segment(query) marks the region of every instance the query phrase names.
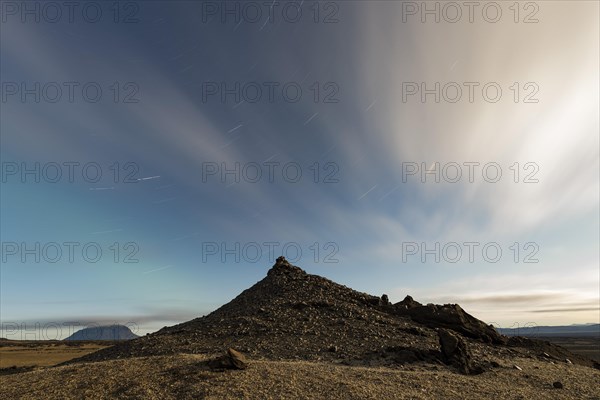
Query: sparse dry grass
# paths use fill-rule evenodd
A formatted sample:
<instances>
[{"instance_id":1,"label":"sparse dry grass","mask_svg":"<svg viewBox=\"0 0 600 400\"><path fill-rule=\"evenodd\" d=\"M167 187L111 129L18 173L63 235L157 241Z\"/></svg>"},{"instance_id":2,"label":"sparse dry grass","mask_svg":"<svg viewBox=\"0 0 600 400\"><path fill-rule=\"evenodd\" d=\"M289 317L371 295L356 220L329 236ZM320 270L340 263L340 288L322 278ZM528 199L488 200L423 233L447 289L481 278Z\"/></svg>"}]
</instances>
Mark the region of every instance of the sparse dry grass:
<instances>
[{"instance_id":1,"label":"sparse dry grass","mask_svg":"<svg viewBox=\"0 0 600 400\"><path fill-rule=\"evenodd\" d=\"M56 343L49 343L47 344L41 343L34 346L29 345L25 346L12 345L8 346L0 346L0 368L32 366L52 366L96 351L106 347L98 344L83 344L79 346L68 345Z\"/></svg>"},{"instance_id":2,"label":"sparse dry grass","mask_svg":"<svg viewBox=\"0 0 600 400\"><path fill-rule=\"evenodd\" d=\"M585 367L563 363L555 364L525 358L513 360L509 363L499 360L501 367L477 376L463 376L442 367L412 365L397 369L385 368L354 367L322 362L290 361L253 361L249 369L241 371L212 372L205 366L206 356L196 355L169 356L136 358L64 366L5 376L0 376L0 398L45 399L203 399L450 399L555 399L600 400L600 371ZM553 389L553 381L562 381L565 389ZM522 372L512 368L513 363L523 368Z\"/></svg>"}]
</instances>

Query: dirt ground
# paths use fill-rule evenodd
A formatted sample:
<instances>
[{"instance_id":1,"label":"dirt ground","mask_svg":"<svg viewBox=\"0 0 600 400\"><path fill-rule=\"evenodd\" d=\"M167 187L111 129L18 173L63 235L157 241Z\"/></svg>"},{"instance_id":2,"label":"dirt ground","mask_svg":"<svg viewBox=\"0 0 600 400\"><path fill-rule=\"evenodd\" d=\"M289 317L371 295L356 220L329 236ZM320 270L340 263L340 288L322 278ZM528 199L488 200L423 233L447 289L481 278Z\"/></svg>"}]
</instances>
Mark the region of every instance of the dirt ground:
<instances>
[{"instance_id":1,"label":"dirt ground","mask_svg":"<svg viewBox=\"0 0 600 400\"><path fill-rule=\"evenodd\" d=\"M590 368L571 364L546 362L524 358L508 361L499 359L499 367L476 376L461 375L443 366L411 364L396 368L347 366L334 363L298 361L252 361L247 370L211 371L206 364L207 356L182 354L174 356L147 357L78 364L51 368L43 368L28 372L0 376L0 398L21 399L106 399L110 398L129 399L493 399L559 399L600 400L600 371ZM560 390L552 386L557 380L565 386ZM516 364L523 370L515 369Z\"/></svg>"}]
</instances>

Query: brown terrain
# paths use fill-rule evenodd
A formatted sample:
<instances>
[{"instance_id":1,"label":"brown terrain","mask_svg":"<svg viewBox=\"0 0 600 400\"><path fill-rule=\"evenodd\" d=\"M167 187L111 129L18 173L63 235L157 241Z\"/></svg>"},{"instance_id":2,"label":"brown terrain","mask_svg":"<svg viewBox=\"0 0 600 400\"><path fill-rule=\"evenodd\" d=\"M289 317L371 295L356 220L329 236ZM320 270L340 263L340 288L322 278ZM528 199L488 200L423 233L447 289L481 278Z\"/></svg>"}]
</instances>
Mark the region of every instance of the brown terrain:
<instances>
[{"instance_id":1,"label":"brown terrain","mask_svg":"<svg viewBox=\"0 0 600 400\"><path fill-rule=\"evenodd\" d=\"M0 398L49 399L111 398L128 399L279 399L283 398L348 399L600 399L600 365L593 360L546 341L499 335L494 328L471 316L458 305L422 305L408 296L401 302L392 305L385 295L379 297L361 293L318 276L308 274L280 257L265 278L222 307L207 315L134 340L120 342L52 367L23 368L3 368L0 372Z\"/></svg>"},{"instance_id":2,"label":"brown terrain","mask_svg":"<svg viewBox=\"0 0 600 400\"><path fill-rule=\"evenodd\" d=\"M51 366L79 357L106 347L112 344L109 342L93 342L95 341L83 342L51 341L21 341L0 339L0 371L5 372L16 369L11 367L16 367L18 368L40 366Z\"/></svg>"},{"instance_id":3,"label":"brown terrain","mask_svg":"<svg viewBox=\"0 0 600 400\"><path fill-rule=\"evenodd\" d=\"M545 339L550 342L566 348L574 353L590 358L599 363L600 363L600 336L592 337L562 337L549 337Z\"/></svg>"}]
</instances>

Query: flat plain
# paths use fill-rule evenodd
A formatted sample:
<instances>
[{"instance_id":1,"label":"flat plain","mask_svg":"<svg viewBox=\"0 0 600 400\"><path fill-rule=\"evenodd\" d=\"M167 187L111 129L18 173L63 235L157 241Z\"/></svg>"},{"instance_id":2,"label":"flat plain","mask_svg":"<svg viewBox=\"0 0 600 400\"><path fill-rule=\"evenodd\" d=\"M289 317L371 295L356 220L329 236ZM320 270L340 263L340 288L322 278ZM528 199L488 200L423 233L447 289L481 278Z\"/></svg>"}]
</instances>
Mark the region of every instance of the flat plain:
<instances>
[{"instance_id":1,"label":"flat plain","mask_svg":"<svg viewBox=\"0 0 600 400\"><path fill-rule=\"evenodd\" d=\"M53 366L58 364L96 351L110 346L112 343L90 341L88 342L38 341L0 340L0 370L4 370L12 367L42 367Z\"/></svg>"}]
</instances>

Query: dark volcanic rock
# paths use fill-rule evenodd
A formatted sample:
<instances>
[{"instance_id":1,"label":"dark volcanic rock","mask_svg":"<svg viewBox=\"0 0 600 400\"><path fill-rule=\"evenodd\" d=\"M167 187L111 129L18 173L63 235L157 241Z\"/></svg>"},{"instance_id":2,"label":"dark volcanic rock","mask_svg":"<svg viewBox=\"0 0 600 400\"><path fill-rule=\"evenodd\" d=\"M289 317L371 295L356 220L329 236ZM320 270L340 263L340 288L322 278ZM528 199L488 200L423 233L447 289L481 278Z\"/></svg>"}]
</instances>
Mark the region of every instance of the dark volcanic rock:
<instances>
[{"instance_id":1,"label":"dark volcanic rock","mask_svg":"<svg viewBox=\"0 0 600 400\"><path fill-rule=\"evenodd\" d=\"M246 369L248 366L248 362L245 356L241 353L231 348L229 348L226 355L218 357L208 362L208 367L214 370L237 369Z\"/></svg>"},{"instance_id":2,"label":"dark volcanic rock","mask_svg":"<svg viewBox=\"0 0 600 400\"><path fill-rule=\"evenodd\" d=\"M464 340L450 330L444 329L439 329L438 332L442 356L447 364L455 366L462 374L474 374L482 372L480 368L474 366L471 355Z\"/></svg>"},{"instance_id":3,"label":"dark volcanic rock","mask_svg":"<svg viewBox=\"0 0 600 400\"><path fill-rule=\"evenodd\" d=\"M383 294L381 297L381 302L383 306L387 306L391 304L390 303L389 298L387 294Z\"/></svg>"},{"instance_id":4,"label":"dark volcanic rock","mask_svg":"<svg viewBox=\"0 0 600 400\"><path fill-rule=\"evenodd\" d=\"M459 349L459 343L462 343L463 353L467 351L464 347L464 342L460 341L460 339L449 331L445 329L440 329L438 332L441 349L442 353L447 360L451 359L453 356L461 352Z\"/></svg>"},{"instance_id":5,"label":"dark volcanic rock","mask_svg":"<svg viewBox=\"0 0 600 400\"><path fill-rule=\"evenodd\" d=\"M237 369L246 369L248 365L247 361L244 355L241 353L231 348L229 348L227 352L227 353L232 365Z\"/></svg>"},{"instance_id":6,"label":"dark volcanic rock","mask_svg":"<svg viewBox=\"0 0 600 400\"><path fill-rule=\"evenodd\" d=\"M402 315L406 315L415 321L431 328L443 328L450 329L471 338L481 340L486 343L501 344L506 344L506 338L499 334L492 325L487 325L464 311L459 305L455 304L438 305L430 304L423 306L413 300L409 296L402 302L395 305L396 312Z\"/></svg>"},{"instance_id":7,"label":"dark volcanic rock","mask_svg":"<svg viewBox=\"0 0 600 400\"><path fill-rule=\"evenodd\" d=\"M422 304L416 301L409 295L407 295L402 301L395 304L394 305L396 308L401 309L408 309L422 306Z\"/></svg>"}]
</instances>

